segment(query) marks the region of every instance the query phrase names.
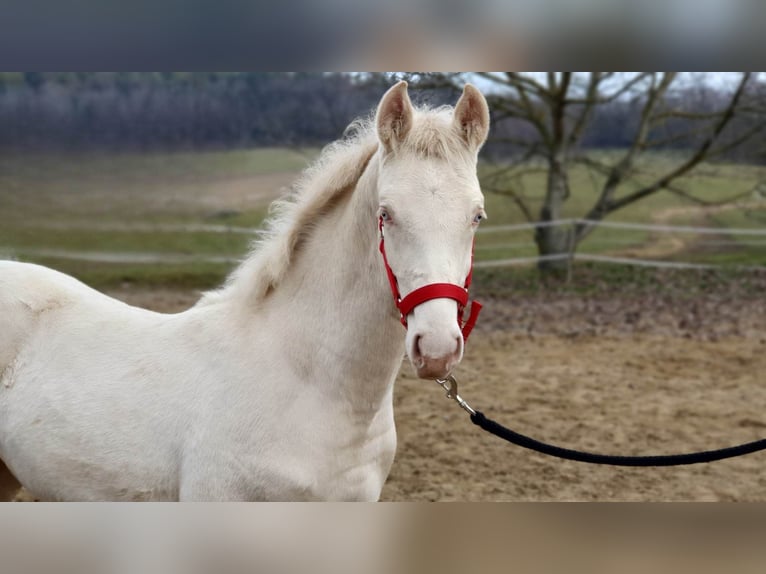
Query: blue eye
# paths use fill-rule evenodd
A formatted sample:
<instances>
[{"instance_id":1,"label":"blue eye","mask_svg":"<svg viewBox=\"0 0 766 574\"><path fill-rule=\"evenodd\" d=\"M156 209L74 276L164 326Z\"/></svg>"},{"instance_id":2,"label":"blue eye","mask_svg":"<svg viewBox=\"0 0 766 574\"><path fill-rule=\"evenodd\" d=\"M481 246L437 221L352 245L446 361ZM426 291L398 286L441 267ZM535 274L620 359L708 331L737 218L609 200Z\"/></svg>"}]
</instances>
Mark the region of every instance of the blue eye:
<instances>
[{"instance_id":1,"label":"blue eye","mask_svg":"<svg viewBox=\"0 0 766 574\"><path fill-rule=\"evenodd\" d=\"M483 213L479 213L475 215L473 221L474 224L478 224L483 220L485 219L485 215Z\"/></svg>"},{"instance_id":2,"label":"blue eye","mask_svg":"<svg viewBox=\"0 0 766 574\"><path fill-rule=\"evenodd\" d=\"M381 209L380 212L380 217L384 222L386 221L390 221L390 216L387 210L383 209Z\"/></svg>"}]
</instances>

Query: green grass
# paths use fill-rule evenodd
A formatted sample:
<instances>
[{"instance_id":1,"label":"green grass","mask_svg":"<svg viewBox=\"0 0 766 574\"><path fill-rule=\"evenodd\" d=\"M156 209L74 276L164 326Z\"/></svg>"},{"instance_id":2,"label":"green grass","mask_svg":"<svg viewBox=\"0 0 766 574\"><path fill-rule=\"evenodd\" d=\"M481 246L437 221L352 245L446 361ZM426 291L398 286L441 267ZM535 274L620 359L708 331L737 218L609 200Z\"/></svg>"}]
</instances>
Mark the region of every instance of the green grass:
<instances>
[{"instance_id":1,"label":"green grass","mask_svg":"<svg viewBox=\"0 0 766 574\"><path fill-rule=\"evenodd\" d=\"M220 263L196 262L188 262L181 264L140 264L106 263L61 259L50 257L28 258L29 261L50 267L73 276L86 284L98 289L104 289L132 285L139 285L143 287L158 287L205 290L217 287L232 269L232 265Z\"/></svg>"},{"instance_id":2,"label":"green grass","mask_svg":"<svg viewBox=\"0 0 766 574\"><path fill-rule=\"evenodd\" d=\"M290 172L302 169L317 153L315 149L304 150L280 148L259 148L246 150L208 151L161 153L92 153L48 154L4 153L0 158L0 171L4 178L18 178L21 184L41 184L45 186L55 185L57 189L66 189L89 183L145 184L160 181L197 181L201 179L234 178L280 172Z\"/></svg>"},{"instance_id":3,"label":"green grass","mask_svg":"<svg viewBox=\"0 0 766 574\"><path fill-rule=\"evenodd\" d=\"M135 252L193 254L207 255L226 254L234 255L244 253L253 237L241 233L167 232L155 231L151 232L95 231L84 229L58 230L38 229L13 229L5 228L0 230L0 245L12 246L19 251L52 248L70 251Z\"/></svg>"},{"instance_id":4,"label":"green grass","mask_svg":"<svg viewBox=\"0 0 766 574\"><path fill-rule=\"evenodd\" d=\"M759 210L753 207L727 211L718 213L714 215L710 218L715 225L725 228L743 228L766 229L766 202L765 200ZM747 240L749 236L738 236L740 239Z\"/></svg>"},{"instance_id":5,"label":"green grass","mask_svg":"<svg viewBox=\"0 0 766 574\"><path fill-rule=\"evenodd\" d=\"M719 201L739 194L752 188L758 180L766 177L766 169L756 166L733 164L709 165L704 163L688 176L677 180L676 185L707 201ZM605 180L604 176L591 174L584 166L573 166L570 170L571 197L565 203L562 216L566 218L582 217L595 202ZM609 219L616 221L648 221L653 213L663 208L693 204L668 191L661 191L612 214ZM617 193L618 199L667 172L673 164L667 154L646 154L639 164L639 173L634 180L625 183ZM527 201L533 213L538 213L545 196L546 172L540 171L520 177ZM522 222L523 218L520 211L509 198L489 193L487 202L490 209L499 208L499 219ZM485 175L492 171L492 167L483 165L480 173ZM494 219L492 212L489 218Z\"/></svg>"},{"instance_id":6,"label":"green grass","mask_svg":"<svg viewBox=\"0 0 766 574\"><path fill-rule=\"evenodd\" d=\"M267 214L269 202L317 155L317 150L270 149L144 154L38 154L6 153L0 156L0 252L9 253L22 260L45 264L75 276L96 287L107 287L127 282L151 285L170 285L208 288L220 282L230 269L230 265L192 261L162 265L149 264L99 263L36 255L41 250L62 250L78 252L157 253L241 258L254 237L248 234L171 231L138 231L129 229L134 224L203 224L258 228ZM98 229L99 224L113 229Z\"/></svg>"},{"instance_id":7,"label":"green grass","mask_svg":"<svg viewBox=\"0 0 766 574\"><path fill-rule=\"evenodd\" d=\"M607 220L615 222L657 223L677 225L766 228L766 200L758 213L740 209L716 215L715 218L701 216L697 211L660 216L664 212L680 208L692 208L697 204L667 190L663 190L610 215ZM757 182L766 180L766 167L732 164L703 164L686 177L676 180L676 186L707 202L720 202L740 195L754 188ZM597 228L578 247L579 252L599 254L616 253L643 247L654 239L649 231L619 229ZM592 173L583 166L573 166L570 171L570 196L563 208L562 218L583 218L596 201L605 180L604 176ZM534 230L480 235L477 241L477 260L505 257L535 256ZM681 153L652 153L643 155L638 163L638 172L634 179L625 183L618 191L617 198L628 194L671 170L681 158ZM547 174L542 169L516 176L511 171L497 187L512 186L523 194L526 203L533 214L539 213L544 199ZM499 193L485 192L490 225L501 223L522 223L526 221L522 212L512 199ZM763 261L763 249L743 246L741 260ZM605 151L594 154L602 160L612 162L620 151ZM526 247L488 248L503 243L526 244ZM486 176L496 168L483 164L479 172ZM684 235L685 241L693 242L696 237ZM701 254L695 254L693 260L700 260ZM523 166L520 170L527 171L529 166Z\"/></svg>"},{"instance_id":8,"label":"green grass","mask_svg":"<svg viewBox=\"0 0 766 574\"><path fill-rule=\"evenodd\" d=\"M219 193L230 194L233 187L240 186L244 189L250 181L270 181L267 176L298 173L316 154L317 150L292 150L278 148L201 152L138 154L100 154L90 153L68 154L0 154L0 216L5 224L18 218L30 221L70 221L81 223L97 218L101 221L181 222L202 221L217 215L218 211L207 202ZM279 190L275 182L270 190L273 194Z\"/></svg>"},{"instance_id":9,"label":"green grass","mask_svg":"<svg viewBox=\"0 0 766 574\"><path fill-rule=\"evenodd\" d=\"M220 282L232 266L191 260L167 265L145 264L98 263L34 256L35 249L129 253L161 253L238 258L245 254L252 236L234 233L110 230L88 229L94 224L115 226L137 224L209 224L258 228L266 216L269 203L316 154L318 150L255 149L227 151L139 154L0 154L0 252L13 252L21 258L55 267L98 287L130 283L208 288ZM765 174L764 168L744 165L703 165L693 174L677 182L678 186L708 201L720 201L751 189ZM766 243L752 242L753 238L728 236L738 242L723 249L693 248L669 256L678 260L745 265L766 265ZM477 238L477 261L537 255L532 230L480 234ZM646 231L598 228L579 247L580 252L617 254L652 244L657 239ZM728 211L705 217L696 212L664 218L662 223L727 227L766 228L766 208ZM611 215L609 221L656 222L658 215L668 209L689 207L693 204L666 190ZM564 207L563 218L583 217L596 199L602 179L577 166L571 170L571 197ZM517 205L507 195L486 191L487 226L526 222ZM648 154L640 160L641 175L618 192L623 195L670 169L678 159L672 154ZM544 197L546 174L542 170L519 177L527 203L536 215ZM534 269L516 270L517 277L536 276ZM609 270L604 275L619 283L620 270ZM611 159L617 152L601 152L602 159ZM481 271L503 275L505 270ZM480 171L485 174L490 168L481 164Z\"/></svg>"}]
</instances>

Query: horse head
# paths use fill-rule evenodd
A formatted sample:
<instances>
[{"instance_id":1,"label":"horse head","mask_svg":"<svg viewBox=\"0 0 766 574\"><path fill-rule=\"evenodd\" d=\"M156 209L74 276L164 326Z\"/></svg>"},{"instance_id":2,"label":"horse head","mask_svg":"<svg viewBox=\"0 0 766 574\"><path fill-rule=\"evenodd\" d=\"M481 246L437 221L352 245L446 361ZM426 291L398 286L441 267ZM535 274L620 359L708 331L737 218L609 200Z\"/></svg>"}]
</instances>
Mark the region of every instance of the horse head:
<instances>
[{"instance_id":1,"label":"horse head","mask_svg":"<svg viewBox=\"0 0 766 574\"><path fill-rule=\"evenodd\" d=\"M395 298L406 301L409 294L417 293L415 306L397 304L407 331L405 343L407 355L421 378L444 378L461 361L465 338L460 328L461 292L467 287L471 271L474 234L481 220L485 218L484 201L477 175L477 155L488 134L490 113L483 95L472 85L467 85L454 109L421 111L414 108L408 95L406 82L399 82L383 96L376 113L376 125L381 157L378 190L378 215L381 234L381 246Z\"/></svg>"}]
</instances>

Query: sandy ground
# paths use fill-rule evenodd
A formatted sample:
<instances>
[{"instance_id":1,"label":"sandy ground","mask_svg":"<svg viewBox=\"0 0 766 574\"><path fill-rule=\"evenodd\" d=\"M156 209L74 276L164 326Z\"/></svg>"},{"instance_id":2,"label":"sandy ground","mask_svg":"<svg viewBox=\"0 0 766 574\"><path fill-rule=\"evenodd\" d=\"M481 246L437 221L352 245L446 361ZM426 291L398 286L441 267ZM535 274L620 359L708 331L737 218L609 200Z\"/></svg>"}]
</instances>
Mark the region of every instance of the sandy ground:
<instances>
[{"instance_id":1,"label":"sandy ground","mask_svg":"<svg viewBox=\"0 0 766 574\"><path fill-rule=\"evenodd\" d=\"M478 410L519 432L564 446L618 454L660 454L714 448L766 437L766 418L762 415L766 389L762 382L766 362L764 342L733 339L708 342L643 335L634 337L586 336L570 339L554 336L528 337L503 333L477 333L459 371L462 395ZM766 455L758 454L735 461L675 469L624 469L558 461L507 444L473 426L463 412L444 398L435 385L415 379L406 367L397 386L396 413L400 444L395 465L382 495L389 500L766 500Z\"/></svg>"},{"instance_id":2,"label":"sandy ground","mask_svg":"<svg viewBox=\"0 0 766 574\"><path fill-rule=\"evenodd\" d=\"M589 296L547 294L488 300L481 323L470 340L463 363L456 372L463 397L486 415L522 433L568 447L623 454L662 454L716 448L766 437L766 304L763 298L734 297L721 301L718 296L668 301L658 297L614 293ZM396 386L395 406L399 443L396 460L381 499L408 501L454 500L477 501L671 501L766 501L766 452L711 464L665 469L629 469L588 465L552 459L514 447L478 429L435 383L416 379L410 366L405 363ZM111 293L132 303L168 311L183 309L196 299L195 293L122 289Z\"/></svg>"}]
</instances>

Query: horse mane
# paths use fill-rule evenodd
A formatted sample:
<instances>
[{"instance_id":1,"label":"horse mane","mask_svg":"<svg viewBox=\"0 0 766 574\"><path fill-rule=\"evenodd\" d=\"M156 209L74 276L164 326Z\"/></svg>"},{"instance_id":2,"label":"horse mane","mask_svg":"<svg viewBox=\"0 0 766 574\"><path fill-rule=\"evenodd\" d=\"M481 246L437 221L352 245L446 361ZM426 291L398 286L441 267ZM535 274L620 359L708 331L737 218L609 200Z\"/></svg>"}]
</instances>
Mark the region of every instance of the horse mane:
<instances>
[{"instance_id":1,"label":"horse mane","mask_svg":"<svg viewBox=\"0 0 766 574\"><path fill-rule=\"evenodd\" d=\"M284 197L273 202L270 207L264 230L260 231L248 257L230 274L222 288L205 294L198 304L210 303L233 291L246 290L245 296L254 303L264 299L283 279L296 253L313 227L319 216L347 194L352 192L379 147L374 118L371 116L353 121L345 131L343 138L325 147L316 161L303 172ZM445 106L435 109L420 107L415 110L415 120L412 128L396 153L410 152L420 157L447 159L464 152L465 146L458 132L452 128L452 106Z\"/></svg>"}]
</instances>

